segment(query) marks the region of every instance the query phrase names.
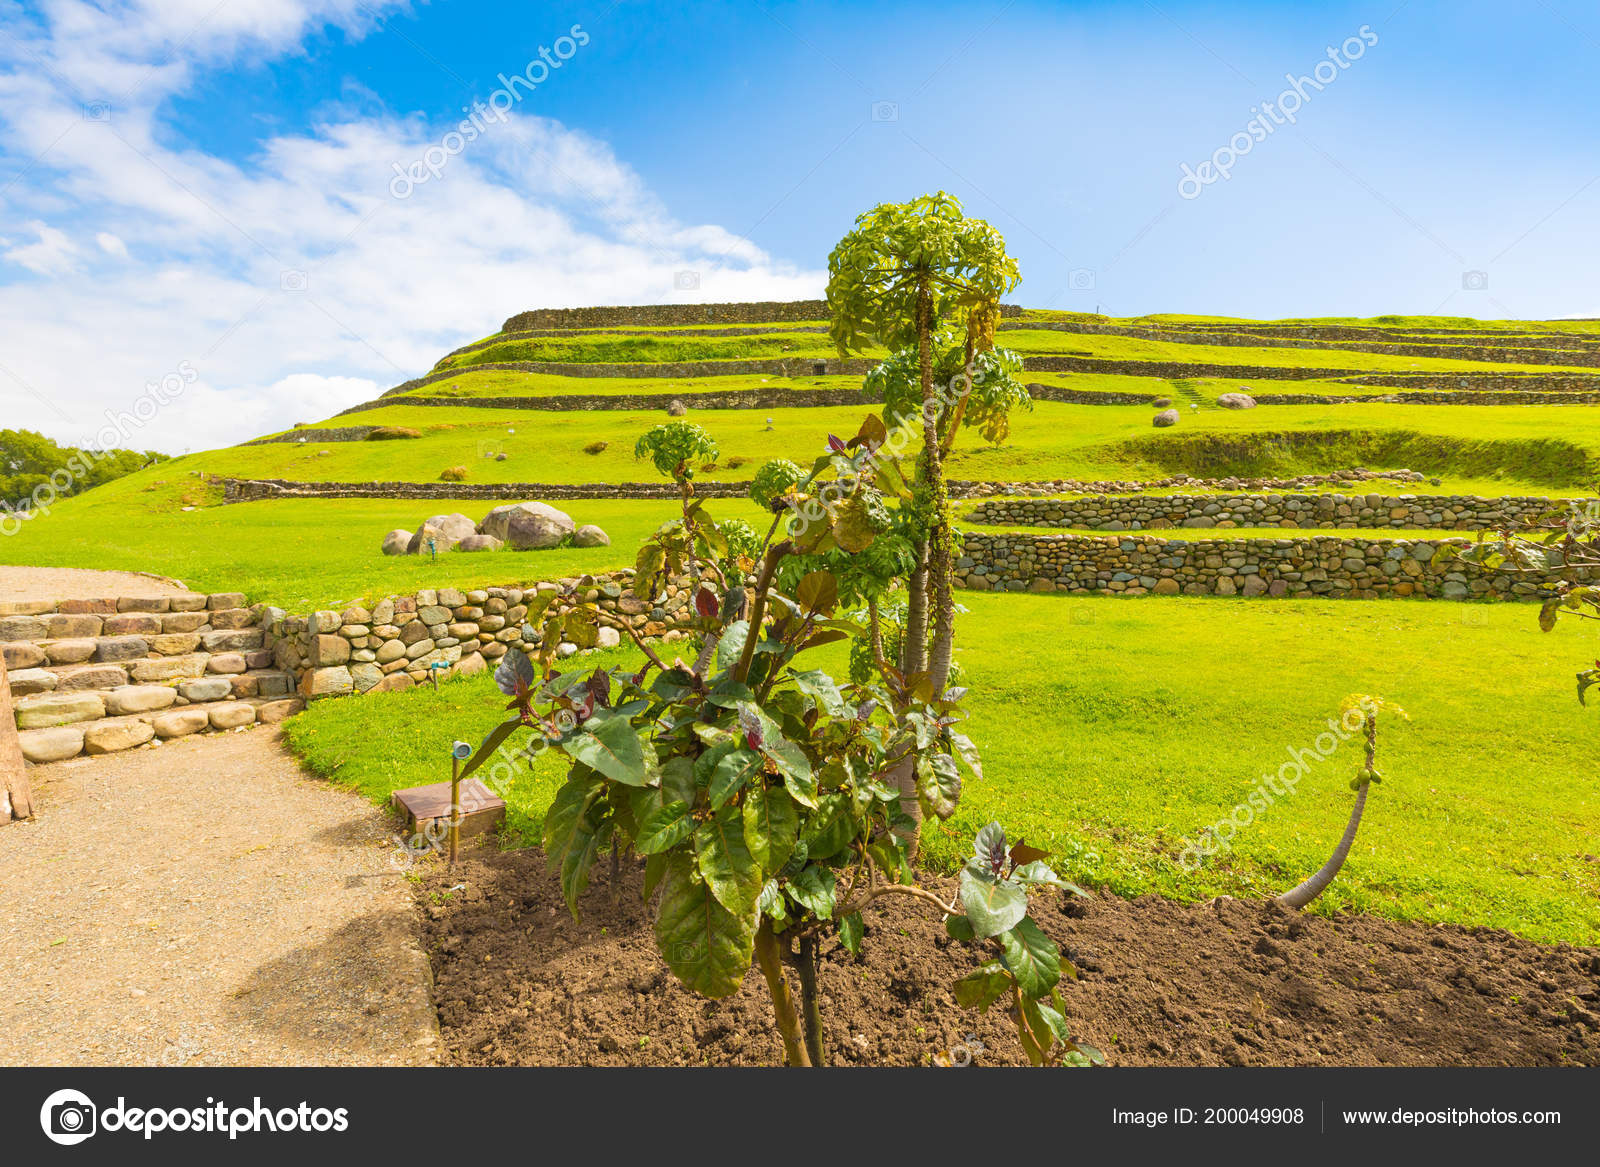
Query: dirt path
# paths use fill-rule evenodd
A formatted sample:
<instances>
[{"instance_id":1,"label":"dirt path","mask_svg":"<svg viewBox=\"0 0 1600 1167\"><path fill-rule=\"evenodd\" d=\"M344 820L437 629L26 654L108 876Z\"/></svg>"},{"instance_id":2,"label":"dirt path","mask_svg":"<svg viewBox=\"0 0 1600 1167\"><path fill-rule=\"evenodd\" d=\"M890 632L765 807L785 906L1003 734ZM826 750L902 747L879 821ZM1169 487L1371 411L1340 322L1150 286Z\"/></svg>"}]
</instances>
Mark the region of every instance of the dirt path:
<instances>
[{"instance_id":1,"label":"dirt path","mask_svg":"<svg viewBox=\"0 0 1600 1167\"><path fill-rule=\"evenodd\" d=\"M80 569L0 566L0 601L120 598L154 598L188 591L178 582L137 573Z\"/></svg>"},{"instance_id":2,"label":"dirt path","mask_svg":"<svg viewBox=\"0 0 1600 1167\"><path fill-rule=\"evenodd\" d=\"M391 863L387 819L365 801L305 776L272 729L261 728L33 769L36 819L0 829L0 886L6 895L0 926L0 1065L412 1065L435 1061L437 1035L409 886Z\"/></svg>"}]
</instances>

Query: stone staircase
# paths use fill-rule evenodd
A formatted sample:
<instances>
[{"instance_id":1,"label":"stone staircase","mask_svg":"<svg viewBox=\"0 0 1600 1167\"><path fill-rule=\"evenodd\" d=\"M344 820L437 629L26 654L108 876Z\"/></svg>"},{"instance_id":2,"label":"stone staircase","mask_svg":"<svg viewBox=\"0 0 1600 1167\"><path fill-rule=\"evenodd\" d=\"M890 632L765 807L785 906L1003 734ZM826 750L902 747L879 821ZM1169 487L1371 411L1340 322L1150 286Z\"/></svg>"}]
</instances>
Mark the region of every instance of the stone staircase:
<instances>
[{"instance_id":1,"label":"stone staircase","mask_svg":"<svg viewBox=\"0 0 1600 1167\"><path fill-rule=\"evenodd\" d=\"M162 597L0 602L0 650L8 670L24 758L37 765L85 754L106 754L202 732L278 722L303 708L294 674L276 668L272 652L265 645L259 614L241 593L180 594Z\"/></svg>"}]
</instances>

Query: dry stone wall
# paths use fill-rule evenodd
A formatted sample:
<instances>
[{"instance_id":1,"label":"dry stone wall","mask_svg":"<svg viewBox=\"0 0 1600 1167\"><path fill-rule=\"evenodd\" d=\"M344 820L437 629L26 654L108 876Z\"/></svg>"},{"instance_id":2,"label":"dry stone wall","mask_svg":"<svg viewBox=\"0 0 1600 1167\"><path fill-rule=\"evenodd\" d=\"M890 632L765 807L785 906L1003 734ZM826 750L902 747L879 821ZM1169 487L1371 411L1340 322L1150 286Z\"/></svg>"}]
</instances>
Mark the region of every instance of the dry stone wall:
<instances>
[{"instance_id":1,"label":"dry stone wall","mask_svg":"<svg viewBox=\"0 0 1600 1167\"><path fill-rule=\"evenodd\" d=\"M1183 541L1147 535L1099 536L967 533L956 564L956 585L974 590L1255 597L1310 596L1349 598L1423 597L1453 600L1532 598L1557 575L1515 578L1459 561L1443 549L1448 545L1467 547L1467 540L1411 540L1310 536ZM1593 569L1574 569L1576 579L1600 578Z\"/></svg>"},{"instance_id":2,"label":"dry stone wall","mask_svg":"<svg viewBox=\"0 0 1600 1167\"><path fill-rule=\"evenodd\" d=\"M276 667L295 678L298 693L307 700L406 689L433 680L481 673L523 639L522 627L530 599L546 591L572 595L574 601L590 602L643 637L681 638L683 631L673 625L693 617L687 581L674 579L657 601L640 600L631 594L632 569L577 577L519 587L467 589L444 587L384 599L374 604L293 616L274 609L264 611L264 625ZM624 634L613 627L601 627L598 647L616 647ZM568 657L580 650L569 642L558 647L558 654ZM559 611L568 601L559 598L551 607Z\"/></svg>"},{"instance_id":3,"label":"dry stone wall","mask_svg":"<svg viewBox=\"0 0 1600 1167\"><path fill-rule=\"evenodd\" d=\"M1573 501L1535 497L1489 497L1454 495L1314 494L1270 493L1262 494L1110 497L1102 496L1062 499L990 499L973 508L971 522L989 525L1049 526L1116 531L1169 527L1204 528L1260 527L1373 529L1382 528L1465 530L1493 529L1567 506Z\"/></svg>"}]
</instances>

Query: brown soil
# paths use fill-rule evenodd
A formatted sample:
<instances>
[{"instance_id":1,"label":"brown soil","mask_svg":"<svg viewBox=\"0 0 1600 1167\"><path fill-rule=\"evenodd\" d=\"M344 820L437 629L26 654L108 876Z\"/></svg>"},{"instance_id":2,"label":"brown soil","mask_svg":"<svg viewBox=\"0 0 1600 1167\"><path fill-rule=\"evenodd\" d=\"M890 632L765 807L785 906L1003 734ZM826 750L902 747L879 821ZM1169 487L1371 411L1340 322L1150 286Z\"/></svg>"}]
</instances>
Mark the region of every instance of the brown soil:
<instances>
[{"instance_id":1,"label":"brown soil","mask_svg":"<svg viewBox=\"0 0 1600 1167\"><path fill-rule=\"evenodd\" d=\"M1079 967L1082 979L1063 988L1074 1033L1123 1065L1600 1065L1600 949L1540 945L1501 931L1395 922L1368 916L1309 917L1252 901L1187 906L1152 896L1130 901L1105 897L1041 902L1033 914ZM495 853L484 847L465 856L455 872L436 871L419 887L446 1062L464 1065L762 1065L783 1060L765 985L757 972L726 1002L706 1001L681 988L657 955L637 869L627 863L619 905L610 906L604 859L597 865L581 923L572 920L538 850ZM976 1034L979 1064L1021 1063L1017 1037L1002 1014L972 1014L955 1006L948 985L976 965L972 950L949 941L935 915L893 896L869 907L863 963L828 941L820 975L829 1057L836 1064L916 1066Z\"/></svg>"}]
</instances>

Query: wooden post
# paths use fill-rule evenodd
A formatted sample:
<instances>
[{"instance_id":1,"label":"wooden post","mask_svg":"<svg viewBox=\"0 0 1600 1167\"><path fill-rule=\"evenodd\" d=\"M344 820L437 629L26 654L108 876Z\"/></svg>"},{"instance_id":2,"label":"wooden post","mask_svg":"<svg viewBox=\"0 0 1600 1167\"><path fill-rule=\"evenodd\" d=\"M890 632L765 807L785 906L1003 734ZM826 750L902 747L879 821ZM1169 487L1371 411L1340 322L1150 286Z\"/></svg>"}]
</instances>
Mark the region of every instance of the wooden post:
<instances>
[{"instance_id":1,"label":"wooden post","mask_svg":"<svg viewBox=\"0 0 1600 1167\"><path fill-rule=\"evenodd\" d=\"M32 816L31 790L16 724L8 675L4 661L0 657L0 825Z\"/></svg>"}]
</instances>

